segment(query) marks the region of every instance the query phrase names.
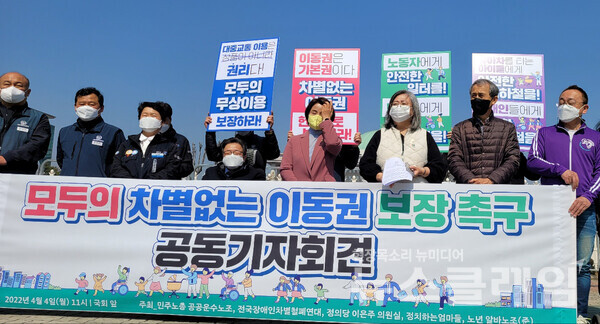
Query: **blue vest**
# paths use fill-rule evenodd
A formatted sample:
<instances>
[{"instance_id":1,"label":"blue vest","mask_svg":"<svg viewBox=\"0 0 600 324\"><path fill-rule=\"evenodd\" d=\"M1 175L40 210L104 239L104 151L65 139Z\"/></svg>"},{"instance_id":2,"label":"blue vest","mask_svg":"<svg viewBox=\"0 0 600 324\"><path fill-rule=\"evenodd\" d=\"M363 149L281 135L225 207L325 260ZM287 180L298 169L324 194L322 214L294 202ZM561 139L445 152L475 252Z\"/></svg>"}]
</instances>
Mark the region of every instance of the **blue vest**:
<instances>
[{"instance_id":1,"label":"blue vest","mask_svg":"<svg viewBox=\"0 0 600 324\"><path fill-rule=\"evenodd\" d=\"M27 143L30 139L34 130L37 126L40 120L44 114L37 110L27 107L25 107L20 113L13 115L12 123L4 125L8 122L0 113L0 130L4 130L4 127L7 127L7 131L3 131L4 135L0 144L0 155L4 155L5 153L16 149Z\"/></svg>"},{"instance_id":2,"label":"blue vest","mask_svg":"<svg viewBox=\"0 0 600 324\"><path fill-rule=\"evenodd\" d=\"M119 146L125 139L122 131L118 128L100 120L100 122L85 132L77 123L65 127L60 130L58 142L57 155L57 159L61 167L61 175L70 176L80 176L105 177L109 175L110 169L114 155Z\"/></svg>"}]
</instances>

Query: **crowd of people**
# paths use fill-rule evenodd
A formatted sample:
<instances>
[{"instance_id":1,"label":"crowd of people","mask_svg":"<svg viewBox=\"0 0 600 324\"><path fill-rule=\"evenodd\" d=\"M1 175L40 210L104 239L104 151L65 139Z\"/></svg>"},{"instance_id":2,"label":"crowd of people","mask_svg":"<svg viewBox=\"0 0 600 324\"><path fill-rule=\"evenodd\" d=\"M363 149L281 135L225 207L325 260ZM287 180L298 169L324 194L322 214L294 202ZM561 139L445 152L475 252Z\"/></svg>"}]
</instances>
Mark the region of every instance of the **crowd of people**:
<instances>
[{"instance_id":1,"label":"crowd of people","mask_svg":"<svg viewBox=\"0 0 600 324\"><path fill-rule=\"evenodd\" d=\"M386 160L400 157L412 175L413 182L441 183L449 170L457 183L480 184L498 184L523 183L523 178L540 179L542 185L569 184L576 193L576 198L567 212L577 220L578 302L578 315L587 316L587 300L590 288L590 260L596 233L596 212L594 205L600 186L600 132L588 127L582 117L589 109L587 92L575 85L567 87L560 95L557 103L559 123L541 128L535 136L527 159L520 153L515 124L494 116L492 107L498 100L499 89L493 82L479 78L470 87L472 117L455 125L451 133L451 141L447 158L442 155L430 133L422 128L418 99L410 91L402 90L392 95L387 108L384 126L372 136L361 158L357 145L345 145L334 129L335 112L330 101L324 98L314 98L304 110L309 130L296 136L289 132L281 163L280 173L283 181L344 181L344 168L353 168L358 164L361 176L368 182L381 182L385 172ZM96 88L83 88L76 92L74 104L77 121L59 131L56 155L63 176L110 177L148 179L183 179L194 170L189 141L172 127L173 108L166 102L141 102L138 107L139 133L125 137L122 130L105 122L102 117L104 97ZM0 76L0 173L34 174L38 167L38 161L46 155L51 137L51 128L47 115L28 106L27 99L31 92L29 78L17 72L9 72ZM216 133L206 131L206 157L217 164L206 170L202 180L265 180L266 161L279 157L280 151L271 116L266 120L271 127L260 136L251 131L238 131L235 136L217 143ZM363 142L358 132L354 137L355 144ZM206 128L213 120L208 115L204 123Z\"/></svg>"}]
</instances>

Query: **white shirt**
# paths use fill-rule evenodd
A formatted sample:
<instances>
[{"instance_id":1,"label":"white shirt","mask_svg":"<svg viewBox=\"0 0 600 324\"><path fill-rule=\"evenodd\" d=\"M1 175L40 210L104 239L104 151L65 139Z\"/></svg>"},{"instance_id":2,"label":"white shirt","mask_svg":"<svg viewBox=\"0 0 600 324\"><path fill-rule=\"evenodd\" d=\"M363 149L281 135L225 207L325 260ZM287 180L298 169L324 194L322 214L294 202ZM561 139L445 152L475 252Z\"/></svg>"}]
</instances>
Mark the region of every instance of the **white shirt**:
<instances>
[{"instance_id":1,"label":"white shirt","mask_svg":"<svg viewBox=\"0 0 600 324\"><path fill-rule=\"evenodd\" d=\"M150 143L153 139L155 136L155 135L148 137L147 138L144 134L140 134L139 141L140 139L140 144L142 151L143 155L145 155L146 150Z\"/></svg>"}]
</instances>

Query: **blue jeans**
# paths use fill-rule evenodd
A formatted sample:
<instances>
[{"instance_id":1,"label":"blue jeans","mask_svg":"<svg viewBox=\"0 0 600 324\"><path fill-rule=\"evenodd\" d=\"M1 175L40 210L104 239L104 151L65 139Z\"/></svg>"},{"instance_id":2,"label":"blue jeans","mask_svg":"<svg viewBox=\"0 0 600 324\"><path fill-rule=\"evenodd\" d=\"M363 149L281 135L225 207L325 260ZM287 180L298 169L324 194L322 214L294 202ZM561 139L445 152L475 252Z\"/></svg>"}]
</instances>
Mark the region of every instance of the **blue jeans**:
<instances>
[{"instance_id":1,"label":"blue jeans","mask_svg":"<svg viewBox=\"0 0 600 324\"><path fill-rule=\"evenodd\" d=\"M362 298L360 294L360 292L354 292L350 294L350 303L353 304L355 299L358 299L359 303L360 304L364 303L363 302Z\"/></svg>"},{"instance_id":2,"label":"blue jeans","mask_svg":"<svg viewBox=\"0 0 600 324\"><path fill-rule=\"evenodd\" d=\"M596 233L596 218L594 204L576 218L577 226L577 264L578 268L577 277L577 313L582 316L587 317L588 305L588 301L591 283L589 261L592 255Z\"/></svg>"},{"instance_id":3,"label":"blue jeans","mask_svg":"<svg viewBox=\"0 0 600 324\"><path fill-rule=\"evenodd\" d=\"M388 299L392 301L398 301L398 300L395 296L394 298L393 292L391 293L384 293L383 306L386 306L387 304Z\"/></svg>"}]
</instances>

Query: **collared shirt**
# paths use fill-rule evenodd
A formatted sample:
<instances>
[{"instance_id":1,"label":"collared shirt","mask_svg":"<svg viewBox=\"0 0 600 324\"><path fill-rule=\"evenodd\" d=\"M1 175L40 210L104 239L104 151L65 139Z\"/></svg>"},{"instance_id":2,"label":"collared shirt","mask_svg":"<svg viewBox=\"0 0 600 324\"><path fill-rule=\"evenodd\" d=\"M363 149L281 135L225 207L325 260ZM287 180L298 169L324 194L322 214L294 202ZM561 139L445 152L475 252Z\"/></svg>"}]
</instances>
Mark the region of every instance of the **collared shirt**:
<instances>
[{"instance_id":1,"label":"collared shirt","mask_svg":"<svg viewBox=\"0 0 600 324\"><path fill-rule=\"evenodd\" d=\"M388 282L390 281L386 282L384 292L387 294L393 293L393 288L390 282Z\"/></svg>"},{"instance_id":2,"label":"collared shirt","mask_svg":"<svg viewBox=\"0 0 600 324\"><path fill-rule=\"evenodd\" d=\"M154 139L155 135L148 137L142 134L141 133L139 138L140 142L140 146L142 150L143 154L145 154L147 148L152 140Z\"/></svg>"},{"instance_id":3,"label":"collared shirt","mask_svg":"<svg viewBox=\"0 0 600 324\"><path fill-rule=\"evenodd\" d=\"M490 117L486 118L485 120L481 120L480 118L475 116L474 120L475 118L476 125L479 129L481 133L482 136L484 132L484 129L485 123L489 121Z\"/></svg>"}]
</instances>

